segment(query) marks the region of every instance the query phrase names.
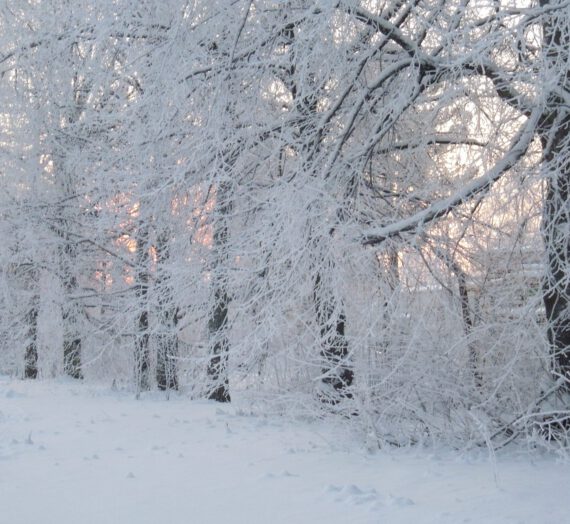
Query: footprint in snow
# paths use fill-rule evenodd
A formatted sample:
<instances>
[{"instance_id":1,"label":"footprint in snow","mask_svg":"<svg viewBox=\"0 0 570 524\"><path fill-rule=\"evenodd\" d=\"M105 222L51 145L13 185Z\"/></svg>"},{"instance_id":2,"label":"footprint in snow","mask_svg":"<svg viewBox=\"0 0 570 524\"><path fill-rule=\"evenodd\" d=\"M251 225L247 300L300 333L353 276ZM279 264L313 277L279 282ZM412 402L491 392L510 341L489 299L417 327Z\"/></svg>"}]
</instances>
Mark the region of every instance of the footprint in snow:
<instances>
[{"instance_id":1,"label":"footprint in snow","mask_svg":"<svg viewBox=\"0 0 570 524\"><path fill-rule=\"evenodd\" d=\"M379 507L383 506L402 507L400 508L411 506L415 504L413 500L409 498L405 497L397 497L390 494L384 497L383 503L379 505Z\"/></svg>"},{"instance_id":2,"label":"footprint in snow","mask_svg":"<svg viewBox=\"0 0 570 524\"><path fill-rule=\"evenodd\" d=\"M325 492L333 496L335 502L340 502L355 505L369 505L372 511L380 510L381 508L391 506L404 507L413 505L414 503L411 499L403 497L395 497L391 494L385 495L379 494L374 488L366 489L361 488L353 484L343 486L329 485L325 488Z\"/></svg>"},{"instance_id":3,"label":"footprint in snow","mask_svg":"<svg viewBox=\"0 0 570 524\"><path fill-rule=\"evenodd\" d=\"M5 393L5 397L8 398L22 398L26 396L26 395L19 393L13 390L9 390Z\"/></svg>"},{"instance_id":4,"label":"footprint in snow","mask_svg":"<svg viewBox=\"0 0 570 524\"><path fill-rule=\"evenodd\" d=\"M285 470L277 474L271 473L272 472L267 473L260 478L262 479L273 479L282 478L299 477L299 475L297 474L290 473L289 471Z\"/></svg>"}]
</instances>

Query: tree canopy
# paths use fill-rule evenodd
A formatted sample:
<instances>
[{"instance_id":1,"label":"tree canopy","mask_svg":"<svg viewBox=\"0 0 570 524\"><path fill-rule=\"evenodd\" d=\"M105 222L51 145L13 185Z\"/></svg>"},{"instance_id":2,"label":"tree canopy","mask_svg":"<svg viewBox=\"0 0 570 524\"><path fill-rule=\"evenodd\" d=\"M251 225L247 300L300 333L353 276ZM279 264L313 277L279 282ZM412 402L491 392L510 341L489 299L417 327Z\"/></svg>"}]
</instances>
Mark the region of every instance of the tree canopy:
<instances>
[{"instance_id":1,"label":"tree canopy","mask_svg":"<svg viewBox=\"0 0 570 524\"><path fill-rule=\"evenodd\" d=\"M29 378L66 374L77 379L108 380L139 393L155 387L226 402L240 397L292 415L341 415L380 444L431 442L501 447L516 439L567 446L570 426L570 2L563 0L193 0L24 0L7 0L0 10L0 215L1 219L0 370Z\"/></svg>"}]
</instances>

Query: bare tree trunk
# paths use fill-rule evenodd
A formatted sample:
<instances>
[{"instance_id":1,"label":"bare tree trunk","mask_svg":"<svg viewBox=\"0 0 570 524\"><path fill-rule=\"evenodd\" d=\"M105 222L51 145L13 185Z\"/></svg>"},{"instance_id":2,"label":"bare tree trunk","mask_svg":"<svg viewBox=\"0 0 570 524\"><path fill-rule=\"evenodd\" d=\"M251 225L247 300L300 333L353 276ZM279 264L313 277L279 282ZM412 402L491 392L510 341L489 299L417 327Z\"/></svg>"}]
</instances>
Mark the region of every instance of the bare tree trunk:
<instances>
[{"instance_id":1,"label":"bare tree trunk","mask_svg":"<svg viewBox=\"0 0 570 524\"><path fill-rule=\"evenodd\" d=\"M64 370L66 374L75 379L83 379L83 375L81 369L81 338L69 338L64 341Z\"/></svg>"},{"instance_id":2,"label":"bare tree trunk","mask_svg":"<svg viewBox=\"0 0 570 524\"><path fill-rule=\"evenodd\" d=\"M157 281L160 329L157 342L157 362L156 377L159 390L178 390L177 364L178 350L177 316L178 310L174 303L171 279L166 266L170 258L169 237L167 233L163 233L157 240L156 248L157 256Z\"/></svg>"},{"instance_id":3,"label":"bare tree trunk","mask_svg":"<svg viewBox=\"0 0 570 524\"><path fill-rule=\"evenodd\" d=\"M229 342L227 334L227 323L229 303L230 299L227 290L227 276L223 274L223 265L227 257L228 228L227 224L228 216L231 210L231 204L228 199L229 195L229 188L227 183L221 183L217 192L216 219L213 242L214 260L212 270L212 280L214 304L211 310L208 325L210 337L210 359L207 370L211 386L209 398L221 402L230 402L229 381L227 373L227 367L229 348Z\"/></svg>"},{"instance_id":4,"label":"bare tree trunk","mask_svg":"<svg viewBox=\"0 0 570 524\"><path fill-rule=\"evenodd\" d=\"M548 325L548 336L552 349L555 373L568 379L565 386L570 391L570 215L569 183L570 171L570 166L566 165L564 170L552 174L548 182L543 225L547 256L547 263L543 297ZM551 161L555 160L556 152L551 150L547 154ZM570 133L570 120L566 118L565 126Z\"/></svg>"},{"instance_id":5,"label":"bare tree trunk","mask_svg":"<svg viewBox=\"0 0 570 524\"><path fill-rule=\"evenodd\" d=\"M148 271L149 258L148 245L149 234L148 226L141 221L137 234L136 256L137 260L137 278L136 289L137 303L139 309L136 328L135 341L135 381L137 393L150 390L150 361L149 338L148 287L149 276Z\"/></svg>"},{"instance_id":6,"label":"bare tree trunk","mask_svg":"<svg viewBox=\"0 0 570 524\"><path fill-rule=\"evenodd\" d=\"M334 300L333 293L330 289L324 289L320 273L316 274L313 290L313 296L316 315L321 337L321 355L323 363L323 388L321 392L321 401L335 405L341 398L352 398L349 389L353 382L354 372L348 361L349 351L345 331L346 317L343 306ZM304 83L298 83L296 64L292 59L284 81L295 103L295 109L299 116L298 136L311 136L317 113L318 113L319 89L311 78L307 78ZM310 163L320 146L319 140L315 138L306 142L298 153L304 158L306 172L314 171L315 167ZM290 23L284 29L281 34L284 44L291 47L295 44L296 36L296 28L294 23ZM336 306L340 306L340 311L336 312Z\"/></svg>"},{"instance_id":7,"label":"bare tree trunk","mask_svg":"<svg viewBox=\"0 0 570 524\"><path fill-rule=\"evenodd\" d=\"M330 291L323 288L321 275L317 274L314 285L314 300L318 325L320 326L321 342L322 346L321 355L323 362L322 372L324 388L321 398L324 402L335 404L343 398L351 398L352 394L349 389L353 383L354 373L349 361L349 351L345 331L346 316L341 305L337 305Z\"/></svg>"},{"instance_id":8,"label":"bare tree trunk","mask_svg":"<svg viewBox=\"0 0 570 524\"><path fill-rule=\"evenodd\" d=\"M475 387L479 389L483 384L483 378L480 367L479 356L479 352L473 340L471 339L474 325L472 314L471 301L468 288L467 275L453 257L444 250L434 246L432 248L434 253L455 275L457 279L459 298L464 331L467 338L469 366L473 376Z\"/></svg>"},{"instance_id":9,"label":"bare tree trunk","mask_svg":"<svg viewBox=\"0 0 570 524\"><path fill-rule=\"evenodd\" d=\"M74 267L77 259L75 246L68 237L64 233L64 245L62 251L62 264L64 297L64 301L62 314L63 326L63 356L64 372L69 376L75 379L83 379L81 355L82 342L79 325L79 313L76 295L78 287L77 280L74 274Z\"/></svg>"},{"instance_id":10,"label":"bare tree trunk","mask_svg":"<svg viewBox=\"0 0 570 524\"><path fill-rule=\"evenodd\" d=\"M25 352L25 360L24 377L28 379L36 379L38 375L38 371L37 330L38 309L36 305L33 305L26 315L26 323L28 327L27 342Z\"/></svg>"},{"instance_id":11,"label":"bare tree trunk","mask_svg":"<svg viewBox=\"0 0 570 524\"><path fill-rule=\"evenodd\" d=\"M207 372L213 386L209 394L209 399L221 402L230 402L229 381L227 374L227 364L229 348L229 343L226 330L229 298L227 294L223 288L223 284L217 283L214 295L215 304L208 323L212 344L211 354Z\"/></svg>"},{"instance_id":12,"label":"bare tree trunk","mask_svg":"<svg viewBox=\"0 0 570 524\"><path fill-rule=\"evenodd\" d=\"M178 390L177 358L178 354L178 337L175 332L177 321L177 309L172 309L162 313L161 318L161 326L166 332L158 335L157 346L157 362L156 377L159 390Z\"/></svg>"},{"instance_id":13,"label":"bare tree trunk","mask_svg":"<svg viewBox=\"0 0 570 524\"><path fill-rule=\"evenodd\" d=\"M546 198L544 211L543 230L547 256L547 264L543 296L548 324L548 337L551 345L554 363L554 373L567 379L563 388L570 392L570 183L570 111L566 102L552 91L547 105L549 109L542 117L539 130L548 172ZM560 92L570 93L570 72L567 67L570 56L570 20L566 11L568 7L562 7L551 15L547 15L543 23L543 43L546 59L554 74L558 75L558 88ZM552 0L541 0L541 6L549 6L557 4Z\"/></svg>"},{"instance_id":14,"label":"bare tree trunk","mask_svg":"<svg viewBox=\"0 0 570 524\"><path fill-rule=\"evenodd\" d=\"M480 368L479 357L478 352L473 340L470 339L472 335L473 327L473 320L471 314L470 300L466 276L465 272L454 263L457 280L464 329L467 340L469 355L469 366L472 372L475 385L478 389L482 387L483 383L483 377Z\"/></svg>"}]
</instances>

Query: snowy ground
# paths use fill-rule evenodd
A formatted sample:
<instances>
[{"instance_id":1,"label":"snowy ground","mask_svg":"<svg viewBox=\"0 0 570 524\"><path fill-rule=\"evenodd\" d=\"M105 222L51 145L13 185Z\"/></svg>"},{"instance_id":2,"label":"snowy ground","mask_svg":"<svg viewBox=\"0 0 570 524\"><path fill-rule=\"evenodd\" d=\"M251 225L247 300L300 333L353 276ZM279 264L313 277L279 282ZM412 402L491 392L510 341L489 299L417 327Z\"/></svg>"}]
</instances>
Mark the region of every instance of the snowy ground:
<instances>
[{"instance_id":1,"label":"snowy ground","mask_svg":"<svg viewBox=\"0 0 570 524\"><path fill-rule=\"evenodd\" d=\"M177 396L168 401L157 395L137 401L131 396L92 386L68 383L24 382L0 377L0 524L166 523L170 524L235 523L253 524L340 523L418 524L429 523L498 523L559 524L570 523L570 466L550 457L499 456L495 464L482 454L478 459L417 450L383 451L370 455L359 444L335 437L339 432L322 424L291 423L280 419L241 415L235 406L221 406L206 402L192 402Z\"/></svg>"}]
</instances>

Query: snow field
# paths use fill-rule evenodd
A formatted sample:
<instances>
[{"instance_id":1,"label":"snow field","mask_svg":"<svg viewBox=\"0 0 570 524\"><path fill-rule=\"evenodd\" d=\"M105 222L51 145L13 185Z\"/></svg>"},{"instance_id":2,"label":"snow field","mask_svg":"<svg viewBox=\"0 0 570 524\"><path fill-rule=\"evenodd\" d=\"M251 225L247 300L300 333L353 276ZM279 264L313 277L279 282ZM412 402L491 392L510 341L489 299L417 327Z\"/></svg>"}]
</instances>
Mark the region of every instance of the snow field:
<instances>
[{"instance_id":1,"label":"snow field","mask_svg":"<svg viewBox=\"0 0 570 524\"><path fill-rule=\"evenodd\" d=\"M174 394L167 402L162 395L151 394L137 401L131 395L101 387L64 382L25 382L0 377L0 524L140 524L160 522L194 524L242 523L246 524L313 523L442 524L474 523L559 524L570 523L570 468L553 457L524 455L511 450L491 461L485 452L461 456L450 451L404 450L383 450L370 455L361 443L331 425L249 415L247 406L221 405L205 401L192 401Z\"/></svg>"}]
</instances>

